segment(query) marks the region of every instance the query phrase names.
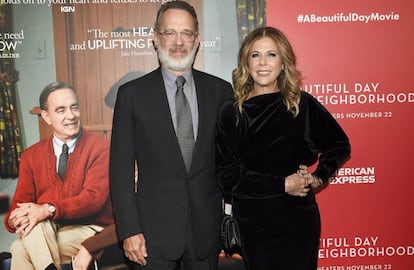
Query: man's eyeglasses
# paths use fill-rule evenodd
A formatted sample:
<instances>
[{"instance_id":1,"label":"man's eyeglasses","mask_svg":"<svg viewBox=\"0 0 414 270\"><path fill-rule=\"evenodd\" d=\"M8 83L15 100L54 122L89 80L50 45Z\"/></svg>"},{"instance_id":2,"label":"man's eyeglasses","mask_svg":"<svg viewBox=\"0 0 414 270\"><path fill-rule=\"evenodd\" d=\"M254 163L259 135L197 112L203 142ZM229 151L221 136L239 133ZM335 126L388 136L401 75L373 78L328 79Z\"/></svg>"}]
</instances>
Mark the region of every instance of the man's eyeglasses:
<instances>
[{"instance_id":1,"label":"man's eyeglasses","mask_svg":"<svg viewBox=\"0 0 414 270\"><path fill-rule=\"evenodd\" d=\"M185 31L178 32L174 30L166 30L164 31L160 31L158 32L165 40L170 41L175 40L179 34L185 43L186 42L190 42L194 41L195 37L197 36L197 32L188 31L184 30Z\"/></svg>"}]
</instances>

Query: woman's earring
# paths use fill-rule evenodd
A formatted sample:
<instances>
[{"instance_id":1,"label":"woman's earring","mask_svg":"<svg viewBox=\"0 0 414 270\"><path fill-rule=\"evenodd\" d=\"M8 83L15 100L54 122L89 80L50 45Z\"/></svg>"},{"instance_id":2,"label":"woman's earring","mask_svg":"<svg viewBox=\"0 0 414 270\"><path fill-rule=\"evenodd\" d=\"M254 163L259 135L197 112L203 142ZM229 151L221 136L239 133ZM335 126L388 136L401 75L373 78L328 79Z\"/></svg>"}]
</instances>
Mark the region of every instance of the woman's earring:
<instances>
[{"instance_id":1,"label":"woman's earring","mask_svg":"<svg viewBox=\"0 0 414 270\"><path fill-rule=\"evenodd\" d=\"M253 84L253 79L249 76L247 80L247 84Z\"/></svg>"}]
</instances>

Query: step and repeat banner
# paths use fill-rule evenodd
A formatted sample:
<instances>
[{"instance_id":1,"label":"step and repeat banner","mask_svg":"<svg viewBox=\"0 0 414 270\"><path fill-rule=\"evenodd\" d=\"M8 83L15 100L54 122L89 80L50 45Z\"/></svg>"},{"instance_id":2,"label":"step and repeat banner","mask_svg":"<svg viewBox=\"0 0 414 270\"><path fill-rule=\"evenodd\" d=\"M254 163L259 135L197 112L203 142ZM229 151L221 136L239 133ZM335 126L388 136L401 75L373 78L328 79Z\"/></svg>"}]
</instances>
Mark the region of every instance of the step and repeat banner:
<instances>
[{"instance_id":1,"label":"step and repeat banner","mask_svg":"<svg viewBox=\"0 0 414 270\"><path fill-rule=\"evenodd\" d=\"M414 127L412 119L414 112L414 75L411 67L414 60L414 4L406 0L341 0L296 0L292 1L272 0L194 0L189 2L196 6L201 26L201 45L196 63L197 68L229 80L236 63L240 39L253 28L266 24L281 29L289 38L297 55L298 65L304 76L303 89L317 98L333 115L349 135L352 147L352 156L327 187L317 195L322 217L322 236L319 254L319 270L414 270L414 181L412 175L414 144ZM54 53L56 78L35 78L41 81L65 80L76 86L82 106L82 121L86 127L105 136L110 137L114 99L119 85L159 66L152 43L153 26L157 9L165 0L2 0L0 7L0 27L5 21L8 26L2 28L0 44L0 59L12 66L15 60L22 66L35 64L40 68ZM20 96L24 98L24 90L18 87L34 79L31 73L18 71L19 77L15 83ZM33 25L52 25L53 44L45 44L45 30L35 32ZM50 9L51 21L45 22L41 14L36 15L40 7ZM28 53L21 48L36 47ZM34 118L23 111L21 117ZM52 47L54 52L44 49Z\"/></svg>"},{"instance_id":2,"label":"step and repeat banner","mask_svg":"<svg viewBox=\"0 0 414 270\"><path fill-rule=\"evenodd\" d=\"M319 270L403 270L414 269L414 202L413 197L414 183L412 174L414 143L413 137L414 127L412 118L414 113L414 77L412 73L412 66L414 59L414 3L403 0L372 0L368 1L348 0L341 1L319 0L297 0L293 1L271 0L267 2L267 24L278 28L285 32L292 44L296 53L299 67L304 77L303 89L310 93L325 105L349 135L352 148L351 158L339 171L328 187L317 195L322 217L322 236L319 254Z\"/></svg>"}]
</instances>

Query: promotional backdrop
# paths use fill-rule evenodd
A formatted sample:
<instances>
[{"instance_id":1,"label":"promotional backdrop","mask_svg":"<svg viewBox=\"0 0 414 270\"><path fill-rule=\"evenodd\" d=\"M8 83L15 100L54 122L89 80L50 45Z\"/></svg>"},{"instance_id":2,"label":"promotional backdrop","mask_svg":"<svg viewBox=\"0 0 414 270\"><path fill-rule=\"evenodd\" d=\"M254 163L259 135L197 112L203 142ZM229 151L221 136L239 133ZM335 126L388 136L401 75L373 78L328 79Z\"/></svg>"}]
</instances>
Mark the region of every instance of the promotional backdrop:
<instances>
[{"instance_id":1,"label":"promotional backdrop","mask_svg":"<svg viewBox=\"0 0 414 270\"><path fill-rule=\"evenodd\" d=\"M414 188L411 173L414 146L412 118L414 111L414 78L411 67L414 59L414 38L412 34L414 4L403 0L389 1L385 0L367 1L350 0L344 1L317 0L313 1L301 0L290 1L272 0L267 2L267 24L280 29L288 36L296 53L299 67L304 77L303 89L317 98L333 115L349 135L352 148L351 158L338 173L329 186L317 195L322 217L322 236L319 254L319 270L383 270L392 269L403 270L414 269L414 224L412 192Z\"/></svg>"}]
</instances>

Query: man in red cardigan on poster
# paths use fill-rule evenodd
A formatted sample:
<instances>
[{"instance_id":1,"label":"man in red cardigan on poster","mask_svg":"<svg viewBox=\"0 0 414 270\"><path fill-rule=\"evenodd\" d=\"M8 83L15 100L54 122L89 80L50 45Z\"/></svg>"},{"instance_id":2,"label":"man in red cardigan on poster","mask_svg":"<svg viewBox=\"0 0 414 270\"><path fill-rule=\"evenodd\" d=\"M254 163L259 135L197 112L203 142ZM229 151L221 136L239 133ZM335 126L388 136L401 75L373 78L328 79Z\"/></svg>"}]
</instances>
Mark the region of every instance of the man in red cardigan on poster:
<instances>
[{"instance_id":1,"label":"man in red cardigan on poster","mask_svg":"<svg viewBox=\"0 0 414 270\"><path fill-rule=\"evenodd\" d=\"M12 261L11 270L50 269L60 269L60 264L70 262L72 256L76 255L83 241L113 222L113 218L109 192L109 141L102 137L88 132L81 127L79 104L77 96L73 88L65 83L51 83L44 88L39 99L42 117L53 129L53 137L37 143L25 150L22 154L17 185L10 209L4 220L5 225L8 230L19 234L19 238L11 244Z\"/></svg>"}]
</instances>

